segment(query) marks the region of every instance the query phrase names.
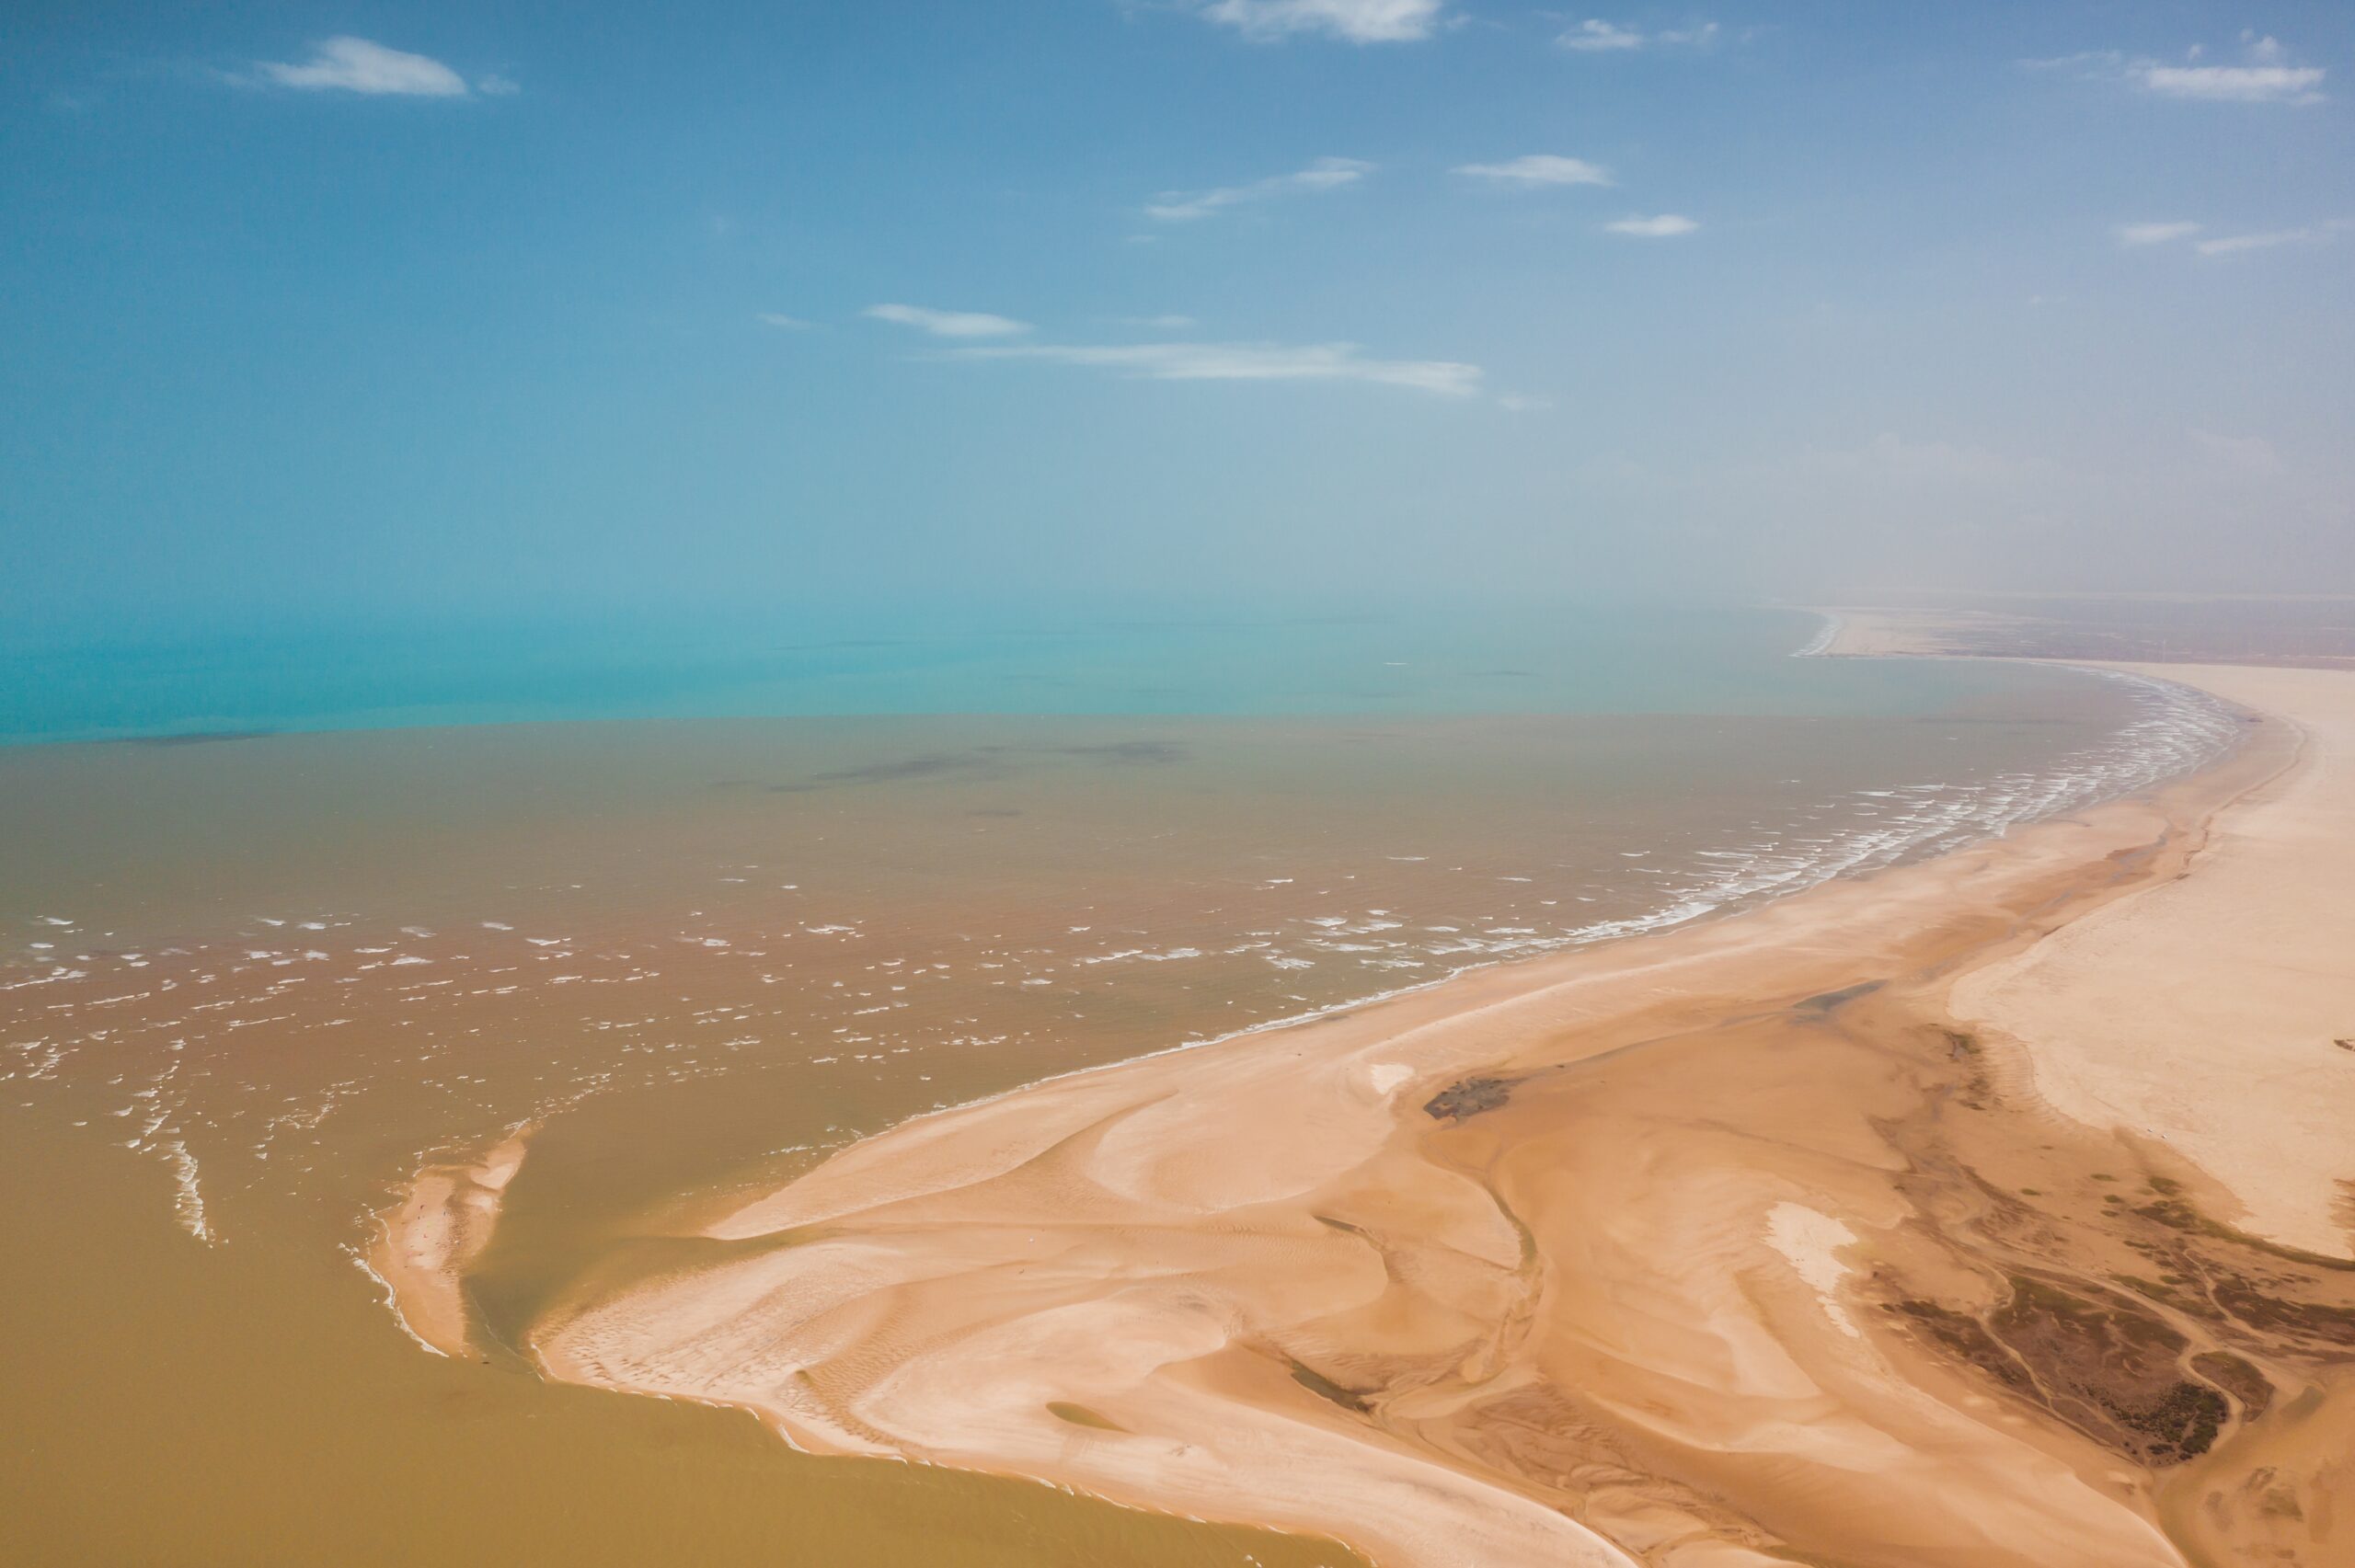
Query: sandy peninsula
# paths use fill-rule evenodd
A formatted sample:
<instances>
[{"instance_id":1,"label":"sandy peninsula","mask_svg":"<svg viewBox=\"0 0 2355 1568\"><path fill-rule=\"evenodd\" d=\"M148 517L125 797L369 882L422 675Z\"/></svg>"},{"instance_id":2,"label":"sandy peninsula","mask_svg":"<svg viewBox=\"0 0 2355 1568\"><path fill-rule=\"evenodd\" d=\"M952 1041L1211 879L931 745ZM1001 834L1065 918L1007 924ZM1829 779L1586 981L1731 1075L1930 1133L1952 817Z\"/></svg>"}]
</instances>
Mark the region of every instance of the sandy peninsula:
<instances>
[{"instance_id":1,"label":"sandy peninsula","mask_svg":"<svg viewBox=\"0 0 2355 1568\"><path fill-rule=\"evenodd\" d=\"M2161 1564L2355 1562L2355 1270L2349 1270L2355 1072L2355 673L2169 666L2162 672L2251 709L2246 742L2230 761L2161 791L1699 926L1462 977L1350 1013L1065 1078L913 1121L856 1146L703 1230L704 1263L599 1288L538 1324L533 1349L551 1377L752 1408L796 1445L1028 1476L1147 1507L1333 1536L1384 1564L1465 1568L1574 1564Z\"/></svg>"},{"instance_id":2,"label":"sandy peninsula","mask_svg":"<svg viewBox=\"0 0 2355 1568\"><path fill-rule=\"evenodd\" d=\"M430 1349L454 1358L480 1354L465 1292L465 1275L490 1243L507 1187L521 1168L533 1129L527 1125L476 1157L422 1167L408 1183L396 1207L382 1217L376 1236L363 1258L370 1272L385 1283L395 1310L412 1337Z\"/></svg>"}]
</instances>

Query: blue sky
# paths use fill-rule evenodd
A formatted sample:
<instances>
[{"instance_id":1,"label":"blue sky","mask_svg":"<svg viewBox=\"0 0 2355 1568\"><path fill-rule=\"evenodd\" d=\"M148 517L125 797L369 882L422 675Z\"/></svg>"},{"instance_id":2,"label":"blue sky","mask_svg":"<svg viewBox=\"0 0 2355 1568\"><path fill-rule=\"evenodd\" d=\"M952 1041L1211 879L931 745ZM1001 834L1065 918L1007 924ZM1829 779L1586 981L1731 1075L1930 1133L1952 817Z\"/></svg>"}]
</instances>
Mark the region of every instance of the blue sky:
<instances>
[{"instance_id":1,"label":"blue sky","mask_svg":"<svg viewBox=\"0 0 2355 1568\"><path fill-rule=\"evenodd\" d=\"M1839 586L2355 588L2355 6L2315 4L1737 5L1557 10L1484 0L1001 0L987 4L144 6L32 1L13 10L0 89L0 613L71 622L930 598L1804 593Z\"/></svg>"}]
</instances>

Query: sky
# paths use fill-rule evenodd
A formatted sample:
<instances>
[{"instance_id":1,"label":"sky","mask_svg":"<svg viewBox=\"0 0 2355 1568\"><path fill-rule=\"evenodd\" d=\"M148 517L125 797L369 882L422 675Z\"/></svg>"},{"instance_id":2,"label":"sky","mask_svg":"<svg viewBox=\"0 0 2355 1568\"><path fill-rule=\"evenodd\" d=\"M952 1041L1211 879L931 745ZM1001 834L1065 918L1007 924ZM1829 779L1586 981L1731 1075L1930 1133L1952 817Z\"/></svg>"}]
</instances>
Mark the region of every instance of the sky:
<instances>
[{"instance_id":1,"label":"sky","mask_svg":"<svg viewBox=\"0 0 2355 1568\"><path fill-rule=\"evenodd\" d=\"M2355 592L2355 6L2109 0L1539 8L1515 0L949 0L156 5L17 0L0 31L0 615L23 625L240 624L276 616L872 602L1817 595L1877 588Z\"/></svg>"}]
</instances>

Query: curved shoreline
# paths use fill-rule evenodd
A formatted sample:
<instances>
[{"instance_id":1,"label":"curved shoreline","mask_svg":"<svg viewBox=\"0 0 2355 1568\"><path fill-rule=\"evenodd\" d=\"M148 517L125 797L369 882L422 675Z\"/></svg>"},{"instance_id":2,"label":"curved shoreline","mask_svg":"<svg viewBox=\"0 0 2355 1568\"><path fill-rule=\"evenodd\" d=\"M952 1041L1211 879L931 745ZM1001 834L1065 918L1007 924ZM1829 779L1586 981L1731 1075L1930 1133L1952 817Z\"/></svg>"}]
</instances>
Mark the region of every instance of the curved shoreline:
<instances>
[{"instance_id":1,"label":"curved shoreline","mask_svg":"<svg viewBox=\"0 0 2355 1568\"><path fill-rule=\"evenodd\" d=\"M1766 1562L1760 1549L1790 1539L1879 1562L2181 1562L2157 1526L2158 1466L2122 1465L2117 1446L2142 1440L2024 1409L1911 1325L1987 1291L1987 1255L2021 1266L2018 1244L1973 1235L1988 1216L1936 1212L1987 1195L1922 1174L1961 1147L1946 1106L2003 1102L2002 1146L2024 1116L2065 1167L2135 1151L2041 1110L2026 1093L2026 1047L1936 1032L1956 976L2032 947L2074 918L2180 876L2213 814L2260 782L2247 755L2163 791L1697 927L1460 976L1439 987L1246 1040L1120 1064L902 1124L710 1228L711 1266L640 1282L539 1329L534 1348L551 1376L752 1407L798 1445L1023 1474L1146 1506L1337 1536L1387 1561ZM1647 1175L1614 1202L1552 1190L1587 1155L1559 1147L1560 1125L1605 1087L1657 1118L1618 1152ZM1694 1054L1733 1078L1777 1051L1788 1059L1746 1093L1806 1093L1775 1113L1711 1104L1725 1085L1680 1076ZM2154 1149L2139 1168L2232 1214L2231 1191ZM2209 1467L2251 1427L2256 1402L2195 1385L2226 1416ZM1892 1559L1889 1541L1936 1524L1959 1546ZM2096 1196L2047 1226L2104 1221Z\"/></svg>"}]
</instances>

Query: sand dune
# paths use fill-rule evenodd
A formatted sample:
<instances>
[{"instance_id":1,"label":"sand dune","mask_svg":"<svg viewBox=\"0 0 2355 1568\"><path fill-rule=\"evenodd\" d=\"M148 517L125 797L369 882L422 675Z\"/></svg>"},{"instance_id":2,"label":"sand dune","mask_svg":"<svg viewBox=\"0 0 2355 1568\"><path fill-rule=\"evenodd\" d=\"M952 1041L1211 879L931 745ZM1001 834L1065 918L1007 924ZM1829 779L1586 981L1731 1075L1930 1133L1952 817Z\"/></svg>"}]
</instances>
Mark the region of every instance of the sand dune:
<instances>
[{"instance_id":1,"label":"sand dune","mask_svg":"<svg viewBox=\"0 0 2355 1568\"><path fill-rule=\"evenodd\" d=\"M1343 1016L1047 1082L872 1138L707 1228L708 1262L601 1290L539 1328L535 1349L552 1376L753 1408L797 1444L1032 1476L1150 1507L1334 1535L1387 1564L1765 1563L1793 1555L1882 1564L2172 1564L2262 1549L2311 1563L2349 1560L2330 1510L2355 1333L2355 1279L2268 1241L2344 1255L2353 1057L2315 1033L2355 990L2342 891L2355 869L2355 677L2329 672L2167 670L2283 716L2232 761L2165 791L1699 927L1464 977Z\"/></svg>"}]
</instances>

